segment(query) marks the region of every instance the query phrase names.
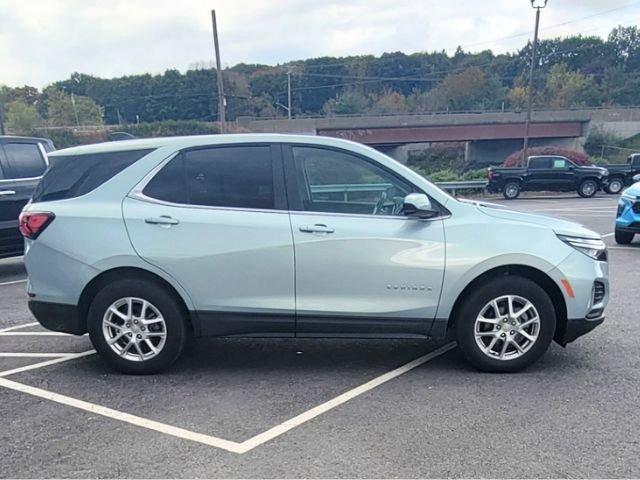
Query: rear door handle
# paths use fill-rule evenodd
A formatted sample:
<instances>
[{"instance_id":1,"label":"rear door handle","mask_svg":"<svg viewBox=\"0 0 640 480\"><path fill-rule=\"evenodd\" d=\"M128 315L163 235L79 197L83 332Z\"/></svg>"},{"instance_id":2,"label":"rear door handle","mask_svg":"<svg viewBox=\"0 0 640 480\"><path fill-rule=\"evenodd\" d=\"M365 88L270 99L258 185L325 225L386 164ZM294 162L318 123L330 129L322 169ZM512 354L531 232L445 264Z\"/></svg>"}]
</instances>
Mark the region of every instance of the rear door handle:
<instances>
[{"instance_id":1,"label":"rear door handle","mask_svg":"<svg viewBox=\"0 0 640 480\"><path fill-rule=\"evenodd\" d=\"M149 224L169 226L179 224L179 220L168 216L161 216L159 217L151 217L145 219L145 223Z\"/></svg>"},{"instance_id":2,"label":"rear door handle","mask_svg":"<svg viewBox=\"0 0 640 480\"><path fill-rule=\"evenodd\" d=\"M328 226L323 224L317 224L313 225L303 225L299 227L300 232L315 233L333 233L335 232L334 228Z\"/></svg>"},{"instance_id":3,"label":"rear door handle","mask_svg":"<svg viewBox=\"0 0 640 480\"><path fill-rule=\"evenodd\" d=\"M7 196L14 195L17 193L13 190L2 190L4 191L0 191L0 196Z\"/></svg>"}]
</instances>

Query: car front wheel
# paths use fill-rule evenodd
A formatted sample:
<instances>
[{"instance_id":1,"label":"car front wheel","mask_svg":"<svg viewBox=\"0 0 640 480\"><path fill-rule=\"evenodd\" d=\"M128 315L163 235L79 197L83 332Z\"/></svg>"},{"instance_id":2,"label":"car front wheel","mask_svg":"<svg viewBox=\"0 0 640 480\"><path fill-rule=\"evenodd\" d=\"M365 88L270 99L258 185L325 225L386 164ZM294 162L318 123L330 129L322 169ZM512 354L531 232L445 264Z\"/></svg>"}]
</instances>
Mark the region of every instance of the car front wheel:
<instances>
[{"instance_id":1,"label":"car front wheel","mask_svg":"<svg viewBox=\"0 0 640 480\"><path fill-rule=\"evenodd\" d=\"M597 193L598 189L598 184L593 180L584 180L578 188L578 193L581 197L586 198L591 198Z\"/></svg>"},{"instance_id":2,"label":"car front wheel","mask_svg":"<svg viewBox=\"0 0 640 480\"><path fill-rule=\"evenodd\" d=\"M615 239L616 243L625 245L631 243L634 237L634 233L615 229Z\"/></svg>"},{"instance_id":3,"label":"car front wheel","mask_svg":"<svg viewBox=\"0 0 640 480\"><path fill-rule=\"evenodd\" d=\"M140 279L126 279L111 283L98 292L90 306L87 319L90 338L95 348L102 358L113 368L126 374L149 374L158 372L170 366L179 356L183 348L187 334L184 310L172 294L163 287L151 281Z\"/></svg>"},{"instance_id":4,"label":"car front wheel","mask_svg":"<svg viewBox=\"0 0 640 480\"><path fill-rule=\"evenodd\" d=\"M556 323L555 311L549 295L536 283L526 278L515 276L505 276L493 279L477 287L470 293L457 313L455 321L458 346L470 364L480 370L490 372L516 372L530 365L546 352L554 336Z\"/></svg>"}]
</instances>

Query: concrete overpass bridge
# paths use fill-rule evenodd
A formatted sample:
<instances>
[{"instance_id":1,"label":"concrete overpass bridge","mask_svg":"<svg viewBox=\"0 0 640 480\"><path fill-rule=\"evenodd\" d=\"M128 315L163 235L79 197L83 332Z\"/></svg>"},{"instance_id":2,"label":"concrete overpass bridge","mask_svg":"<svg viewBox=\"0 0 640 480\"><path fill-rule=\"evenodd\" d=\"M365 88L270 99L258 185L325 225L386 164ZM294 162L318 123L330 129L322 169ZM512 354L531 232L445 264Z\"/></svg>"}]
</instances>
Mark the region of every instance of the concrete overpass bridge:
<instances>
[{"instance_id":1,"label":"concrete overpass bridge","mask_svg":"<svg viewBox=\"0 0 640 480\"><path fill-rule=\"evenodd\" d=\"M257 119L242 117L237 122L239 126L254 132L289 133L302 133L343 138L370 145L389 153L400 161L406 161L409 151L422 149L434 142L465 142L466 160L480 166L501 161L509 154L521 147L524 133L524 113L510 112L483 112L479 113L443 113L412 115L350 116L283 119ZM531 146L553 145L577 149L581 149L588 134L592 129L598 129L625 138L640 133L640 107L628 108L562 110L534 111L530 130Z\"/></svg>"}]
</instances>

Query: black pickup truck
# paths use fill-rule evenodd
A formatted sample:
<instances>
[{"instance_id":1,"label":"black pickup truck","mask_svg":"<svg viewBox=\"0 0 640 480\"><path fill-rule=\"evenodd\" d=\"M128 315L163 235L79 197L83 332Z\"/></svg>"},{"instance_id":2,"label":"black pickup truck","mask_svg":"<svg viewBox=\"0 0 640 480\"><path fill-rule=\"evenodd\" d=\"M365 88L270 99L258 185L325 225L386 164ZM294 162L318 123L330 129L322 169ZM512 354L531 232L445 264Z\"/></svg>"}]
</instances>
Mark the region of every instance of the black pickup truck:
<instances>
[{"instance_id":1,"label":"black pickup truck","mask_svg":"<svg viewBox=\"0 0 640 480\"><path fill-rule=\"evenodd\" d=\"M618 194L626 186L631 185L634 181L633 177L640 174L640 152L629 155L625 164L611 164L602 166L610 172L604 188L607 193L614 194Z\"/></svg>"},{"instance_id":2,"label":"black pickup truck","mask_svg":"<svg viewBox=\"0 0 640 480\"><path fill-rule=\"evenodd\" d=\"M490 167L487 172L488 182L487 190L492 193L502 193L506 199L516 199L522 191L570 191L575 190L580 196L588 198L594 196L603 186L607 178L608 173L605 168L593 166L578 166L565 157L559 156L529 156L527 167Z\"/></svg>"},{"instance_id":3,"label":"black pickup truck","mask_svg":"<svg viewBox=\"0 0 640 480\"><path fill-rule=\"evenodd\" d=\"M7 136L0 136L0 258L23 255L24 241L18 230L18 218L22 209L31 197L32 193L48 164L46 153L55 149L51 140L42 138Z\"/></svg>"}]
</instances>

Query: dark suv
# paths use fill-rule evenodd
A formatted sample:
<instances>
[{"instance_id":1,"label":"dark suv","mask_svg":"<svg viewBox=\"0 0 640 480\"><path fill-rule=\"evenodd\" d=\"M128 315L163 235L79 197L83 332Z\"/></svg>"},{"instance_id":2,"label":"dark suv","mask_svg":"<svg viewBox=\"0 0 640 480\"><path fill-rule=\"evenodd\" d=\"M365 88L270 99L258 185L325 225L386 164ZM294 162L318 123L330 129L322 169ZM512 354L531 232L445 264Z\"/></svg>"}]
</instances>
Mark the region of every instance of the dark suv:
<instances>
[{"instance_id":1,"label":"dark suv","mask_svg":"<svg viewBox=\"0 0 640 480\"><path fill-rule=\"evenodd\" d=\"M28 202L34 189L44 172L48 164L46 153L55 149L51 140L42 138L5 136L0 136L0 258L23 255L24 241L18 229L18 218L22 209Z\"/></svg>"}]
</instances>

